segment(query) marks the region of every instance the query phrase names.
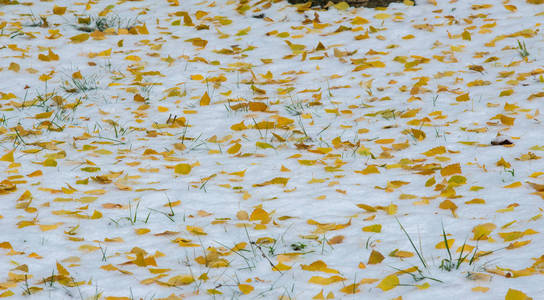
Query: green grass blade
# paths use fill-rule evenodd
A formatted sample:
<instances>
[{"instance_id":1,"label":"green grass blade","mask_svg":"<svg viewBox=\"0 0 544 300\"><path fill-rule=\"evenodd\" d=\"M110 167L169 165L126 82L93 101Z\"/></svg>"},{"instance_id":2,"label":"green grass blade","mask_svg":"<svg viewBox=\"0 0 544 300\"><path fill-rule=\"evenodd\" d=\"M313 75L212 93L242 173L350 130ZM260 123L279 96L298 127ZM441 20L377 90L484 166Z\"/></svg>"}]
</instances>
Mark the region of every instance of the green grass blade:
<instances>
[{"instance_id":1,"label":"green grass blade","mask_svg":"<svg viewBox=\"0 0 544 300\"><path fill-rule=\"evenodd\" d=\"M403 232L404 232L411 244L419 258L425 268L429 268L428 267L426 263L425 260L422 256L420 252L417 248L409 235L403 226L398 219L399 218L395 218L400 226Z\"/></svg>"}]
</instances>

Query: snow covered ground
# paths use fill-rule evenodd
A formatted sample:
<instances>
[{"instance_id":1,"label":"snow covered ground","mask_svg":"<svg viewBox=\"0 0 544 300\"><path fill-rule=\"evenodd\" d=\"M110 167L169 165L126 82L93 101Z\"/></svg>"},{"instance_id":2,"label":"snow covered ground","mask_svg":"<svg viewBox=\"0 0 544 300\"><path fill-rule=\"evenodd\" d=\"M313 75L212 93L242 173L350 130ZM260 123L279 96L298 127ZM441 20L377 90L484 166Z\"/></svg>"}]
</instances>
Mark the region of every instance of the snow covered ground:
<instances>
[{"instance_id":1,"label":"snow covered ground","mask_svg":"<svg viewBox=\"0 0 544 300\"><path fill-rule=\"evenodd\" d=\"M0 0L0 230L0 297L44 299L211 299L522 299L543 297L544 249L542 209L544 196L544 135L539 108L544 100L543 1L418 1L392 4L388 9L349 8L343 3L322 11L277 0L18 1Z\"/></svg>"}]
</instances>

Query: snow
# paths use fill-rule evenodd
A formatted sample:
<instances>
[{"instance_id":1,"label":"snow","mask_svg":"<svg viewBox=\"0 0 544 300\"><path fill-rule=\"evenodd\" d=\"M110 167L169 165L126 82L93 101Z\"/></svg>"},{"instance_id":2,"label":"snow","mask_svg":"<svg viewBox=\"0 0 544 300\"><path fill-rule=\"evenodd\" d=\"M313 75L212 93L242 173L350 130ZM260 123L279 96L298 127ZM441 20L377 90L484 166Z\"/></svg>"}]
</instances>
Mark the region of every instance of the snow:
<instances>
[{"instance_id":1,"label":"snow","mask_svg":"<svg viewBox=\"0 0 544 300\"><path fill-rule=\"evenodd\" d=\"M336 299L461 299L518 299L516 293L539 299L543 270L542 208L544 167L541 157L544 148L540 112L544 75L541 26L544 6L527 2L418 1L416 6L396 2L386 9L331 7L327 10L303 9L283 1L32 1L0 6L0 111L1 156L0 213L0 296L18 298L31 294L32 299L192 298L197 299L306 299L332 296ZM466 259L450 272L440 267L449 252L437 246L445 239L456 239L450 249L456 265L464 244ZM77 18L91 17L92 23L101 15L112 24L105 32L83 32ZM385 256L382 262L368 263L373 250ZM79 42L72 37L83 34L89 39ZM492 141L506 141L512 145L491 145ZM255 102L266 103L266 109L255 108ZM490 232L478 230L485 223Z\"/></svg>"}]
</instances>

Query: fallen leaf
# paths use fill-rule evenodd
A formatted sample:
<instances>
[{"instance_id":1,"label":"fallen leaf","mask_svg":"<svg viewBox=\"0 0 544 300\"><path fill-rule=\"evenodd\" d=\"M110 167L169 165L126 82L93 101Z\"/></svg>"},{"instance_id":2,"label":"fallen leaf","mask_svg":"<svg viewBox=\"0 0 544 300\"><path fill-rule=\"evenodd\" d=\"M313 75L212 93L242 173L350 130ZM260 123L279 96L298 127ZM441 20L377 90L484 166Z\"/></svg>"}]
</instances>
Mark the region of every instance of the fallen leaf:
<instances>
[{"instance_id":1,"label":"fallen leaf","mask_svg":"<svg viewBox=\"0 0 544 300\"><path fill-rule=\"evenodd\" d=\"M387 291L392 289L399 285L399 280L397 276L393 274L394 275L390 275L384 278L377 286L379 288L383 291Z\"/></svg>"},{"instance_id":2,"label":"fallen leaf","mask_svg":"<svg viewBox=\"0 0 544 300\"><path fill-rule=\"evenodd\" d=\"M369 257L367 264L378 264L382 262L385 258L381 253L373 249Z\"/></svg>"}]
</instances>

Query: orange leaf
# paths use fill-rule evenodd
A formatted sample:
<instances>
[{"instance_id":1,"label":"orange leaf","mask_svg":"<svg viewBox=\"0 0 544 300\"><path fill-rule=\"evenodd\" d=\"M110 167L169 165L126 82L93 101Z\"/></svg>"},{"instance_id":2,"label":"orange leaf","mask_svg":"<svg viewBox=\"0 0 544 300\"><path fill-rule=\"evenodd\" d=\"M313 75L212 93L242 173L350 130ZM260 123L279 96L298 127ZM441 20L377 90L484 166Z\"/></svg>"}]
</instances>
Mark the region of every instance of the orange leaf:
<instances>
[{"instance_id":1,"label":"orange leaf","mask_svg":"<svg viewBox=\"0 0 544 300\"><path fill-rule=\"evenodd\" d=\"M50 112L45 112L36 114L34 117L34 118L39 119L45 119L50 117L54 112L55 111L48 111Z\"/></svg>"},{"instance_id":2,"label":"orange leaf","mask_svg":"<svg viewBox=\"0 0 544 300\"><path fill-rule=\"evenodd\" d=\"M241 147L241 144L237 143L235 144L228 149L227 148L227 153L231 154L235 154L240 151Z\"/></svg>"},{"instance_id":3,"label":"orange leaf","mask_svg":"<svg viewBox=\"0 0 544 300\"><path fill-rule=\"evenodd\" d=\"M460 164L458 163L454 164L452 164L445 167L441 169L441 175L445 177L451 175L459 173L459 174L462 173Z\"/></svg>"},{"instance_id":4,"label":"orange leaf","mask_svg":"<svg viewBox=\"0 0 544 300\"><path fill-rule=\"evenodd\" d=\"M490 233L497 227L495 224L491 223L486 223L475 226L472 231L474 235L473 238L475 240L487 240Z\"/></svg>"},{"instance_id":5,"label":"orange leaf","mask_svg":"<svg viewBox=\"0 0 544 300\"><path fill-rule=\"evenodd\" d=\"M518 188L522 186L522 183L518 181L516 182L515 182L505 186L502 187L504 188Z\"/></svg>"},{"instance_id":6,"label":"orange leaf","mask_svg":"<svg viewBox=\"0 0 544 300\"><path fill-rule=\"evenodd\" d=\"M378 264L382 262L385 258L381 253L375 250L372 250L371 255L370 253L369 259L367 263L368 264Z\"/></svg>"},{"instance_id":7,"label":"orange leaf","mask_svg":"<svg viewBox=\"0 0 544 300\"><path fill-rule=\"evenodd\" d=\"M210 104L210 98L207 92L206 91L202 97L201 96L200 102L200 106L206 106Z\"/></svg>"},{"instance_id":8,"label":"orange leaf","mask_svg":"<svg viewBox=\"0 0 544 300\"><path fill-rule=\"evenodd\" d=\"M249 218L250 221L261 221L261 224L265 224L269 223L271 218L270 219L269 213L260 207L258 207L254 209Z\"/></svg>"},{"instance_id":9,"label":"orange leaf","mask_svg":"<svg viewBox=\"0 0 544 300\"><path fill-rule=\"evenodd\" d=\"M14 155L13 155L15 150L11 150L11 151L5 154L1 157L0 156L0 161L13 162L14 162Z\"/></svg>"},{"instance_id":10,"label":"orange leaf","mask_svg":"<svg viewBox=\"0 0 544 300\"><path fill-rule=\"evenodd\" d=\"M62 15L66 12L66 8L68 7L60 7L55 5L53 8L53 13L56 15Z\"/></svg>"},{"instance_id":11,"label":"orange leaf","mask_svg":"<svg viewBox=\"0 0 544 300\"><path fill-rule=\"evenodd\" d=\"M249 110L252 111L259 111L261 112L266 111L267 107L268 107L265 103L259 102L249 102Z\"/></svg>"},{"instance_id":12,"label":"orange leaf","mask_svg":"<svg viewBox=\"0 0 544 300\"><path fill-rule=\"evenodd\" d=\"M446 243L443 241L442 241L435 245L436 250L437 249L446 249ZM448 248L452 249L453 245L455 241L455 239L447 239Z\"/></svg>"},{"instance_id":13,"label":"orange leaf","mask_svg":"<svg viewBox=\"0 0 544 300\"><path fill-rule=\"evenodd\" d=\"M346 279L342 277L337 275L336 275L329 277L330 278L319 276L312 276L308 282L311 283L322 285L327 285L345 280Z\"/></svg>"},{"instance_id":14,"label":"orange leaf","mask_svg":"<svg viewBox=\"0 0 544 300\"><path fill-rule=\"evenodd\" d=\"M469 93L467 93L456 97L456 101L459 102L464 102L469 100L470 99L469 97Z\"/></svg>"},{"instance_id":15,"label":"orange leaf","mask_svg":"<svg viewBox=\"0 0 544 300\"><path fill-rule=\"evenodd\" d=\"M509 289L507 292L507 294L505 296L505 300L529 300L533 298L528 297L526 294L521 291L513 289Z\"/></svg>"}]
</instances>

